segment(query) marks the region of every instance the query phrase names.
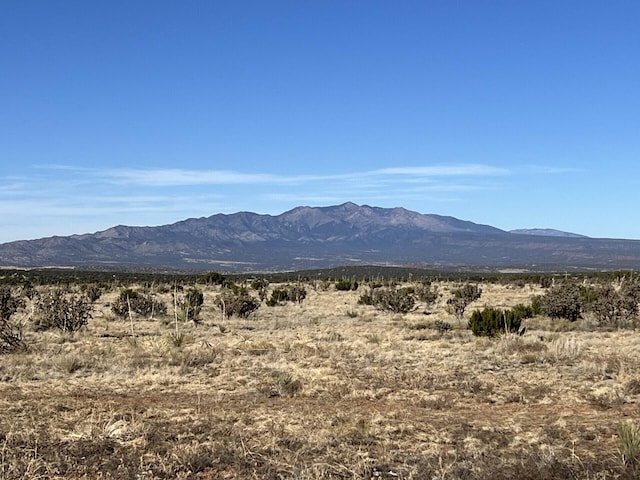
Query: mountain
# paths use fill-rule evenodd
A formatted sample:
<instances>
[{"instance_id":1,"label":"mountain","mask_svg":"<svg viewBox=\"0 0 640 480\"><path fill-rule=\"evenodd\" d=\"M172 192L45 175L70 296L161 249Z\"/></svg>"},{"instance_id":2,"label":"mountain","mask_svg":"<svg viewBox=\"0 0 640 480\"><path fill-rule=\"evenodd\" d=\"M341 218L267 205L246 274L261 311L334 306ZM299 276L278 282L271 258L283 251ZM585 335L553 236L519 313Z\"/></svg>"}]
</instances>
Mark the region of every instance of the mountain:
<instances>
[{"instance_id":1,"label":"mountain","mask_svg":"<svg viewBox=\"0 0 640 480\"><path fill-rule=\"evenodd\" d=\"M276 216L244 212L214 215L206 218L194 218L159 227L130 227L120 225L97 233L12 242L0 245L0 266L68 266L130 268L167 268L235 271L296 270L347 265L379 264L442 267L496 268L509 267L536 269L599 268L640 268L640 241L601 239L508 232L489 226L445 216L422 214L402 208L382 208L347 203L329 207L299 207Z\"/></svg>"},{"instance_id":2,"label":"mountain","mask_svg":"<svg viewBox=\"0 0 640 480\"><path fill-rule=\"evenodd\" d=\"M521 229L511 230L508 232L514 234L535 235L544 236L559 237L582 238L589 238L583 235L569 232L546 228L534 228L532 229Z\"/></svg>"}]
</instances>

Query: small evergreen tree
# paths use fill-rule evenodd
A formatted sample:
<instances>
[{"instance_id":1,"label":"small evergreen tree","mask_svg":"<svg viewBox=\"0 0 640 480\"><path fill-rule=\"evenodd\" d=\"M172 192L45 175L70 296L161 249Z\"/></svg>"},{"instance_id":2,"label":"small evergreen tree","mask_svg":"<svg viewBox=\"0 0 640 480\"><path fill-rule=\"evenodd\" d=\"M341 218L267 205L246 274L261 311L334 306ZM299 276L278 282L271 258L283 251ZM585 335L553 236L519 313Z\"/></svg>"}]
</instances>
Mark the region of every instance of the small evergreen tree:
<instances>
[{"instance_id":1,"label":"small evergreen tree","mask_svg":"<svg viewBox=\"0 0 640 480\"><path fill-rule=\"evenodd\" d=\"M579 288L573 285L563 285L550 288L545 295L540 297L540 304L542 313L554 319L565 319L573 322L577 320L581 317L581 301Z\"/></svg>"}]
</instances>

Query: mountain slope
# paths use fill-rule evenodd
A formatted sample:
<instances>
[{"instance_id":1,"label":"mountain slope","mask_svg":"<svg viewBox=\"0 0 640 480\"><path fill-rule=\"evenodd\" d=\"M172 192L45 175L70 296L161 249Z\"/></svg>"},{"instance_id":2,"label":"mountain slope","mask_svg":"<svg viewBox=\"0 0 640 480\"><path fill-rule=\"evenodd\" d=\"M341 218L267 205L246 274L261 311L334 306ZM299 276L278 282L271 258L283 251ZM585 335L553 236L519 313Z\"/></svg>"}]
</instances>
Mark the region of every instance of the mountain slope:
<instances>
[{"instance_id":1,"label":"mountain slope","mask_svg":"<svg viewBox=\"0 0 640 480\"><path fill-rule=\"evenodd\" d=\"M640 241L610 240L514 234L489 226L438 215L426 215L400 208L387 209L346 203L330 207L298 207L276 216L244 212L227 215L219 214L204 218L194 218L158 227L136 227L118 226L96 233L0 244L0 264L14 266L44 266L55 265L86 266L191 268L245 271L321 268L349 264L377 264L487 267L640 268Z\"/></svg>"},{"instance_id":2,"label":"mountain slope","mask_svg":"<svg viewBox=\"0 0 640 480\"><path fill-rule=\"evenodd\" d=\"M562 231L554 229L544 228L534 228L532 229L520 229L510 230L509 233L517 234L546 236L557 237L586 238L588 238L584 235Z\"/></svg>"}]
</instances>

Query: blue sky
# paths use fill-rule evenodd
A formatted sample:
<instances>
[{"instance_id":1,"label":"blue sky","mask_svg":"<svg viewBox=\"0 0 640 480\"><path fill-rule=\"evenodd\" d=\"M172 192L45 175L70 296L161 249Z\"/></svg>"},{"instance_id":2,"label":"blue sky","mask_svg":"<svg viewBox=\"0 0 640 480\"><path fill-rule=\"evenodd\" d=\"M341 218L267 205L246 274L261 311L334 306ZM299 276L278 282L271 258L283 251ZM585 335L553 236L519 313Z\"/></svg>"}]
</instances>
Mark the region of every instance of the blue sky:
<instances>
[{"instance_id":1,"label":"blue sky","mask_svg":"<svg viewBox=\"0 0 640 480\"><path fill-rule=\"evenodd\" d=\"M161 225L189 218L245 210L274 215L299 205L326 206L348 201L382 207L400 206L421 212L442 214L506 229L537 227L556 228L597 237L640 238L639 206L640 150L640 2L634 1L313 1L173 1L5 1L0 8L0 242L99 231L115 225Z\"/></svg>"}]
</instances>

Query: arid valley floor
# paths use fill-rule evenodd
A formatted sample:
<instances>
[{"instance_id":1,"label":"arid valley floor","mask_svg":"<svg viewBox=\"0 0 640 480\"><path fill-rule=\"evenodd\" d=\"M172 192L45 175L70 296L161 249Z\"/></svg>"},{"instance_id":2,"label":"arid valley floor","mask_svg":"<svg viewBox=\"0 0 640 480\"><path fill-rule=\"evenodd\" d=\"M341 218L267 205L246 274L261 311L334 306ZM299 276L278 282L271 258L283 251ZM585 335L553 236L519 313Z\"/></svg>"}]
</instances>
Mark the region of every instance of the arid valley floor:
<instances>
[{"instance_id":1,"label":"arid valley floor","mask_svg":"<svg viewBox=\"0 0 640 480\"><path fill-rule=\"evenodd\" d=\"M589 328L588 319L572 323L539 316L526 320L527 333L494 338L474 337L466 327L470 311L484 306L509 307L526 302L544 290L538 284L481 283L482 295L458 320L447 309L447 298L457 282L437 282L439 299L426 313L424 305L403 316L357 303L366 286L354 291L337 291L333 285L306 284L307 298L300 304L269 307L264 304L248 319L224 318L214 302L222 287L205 285L201 323L174 323L171 292L158 293L170 308L163 318L117 318L110 309L120 290L105 291L95 304L87 328L74 334L31 329L28 305L14 316L24 320L27 351L0 356L0 478L237 479L309 480L322 479L638 479L639 465L622 456L620 432L624 425L637 425L640 418L640 336L637 329L609 330ZM436 329L436 319L449 323L452 329Z\"/></svg>"}]
</instances>

